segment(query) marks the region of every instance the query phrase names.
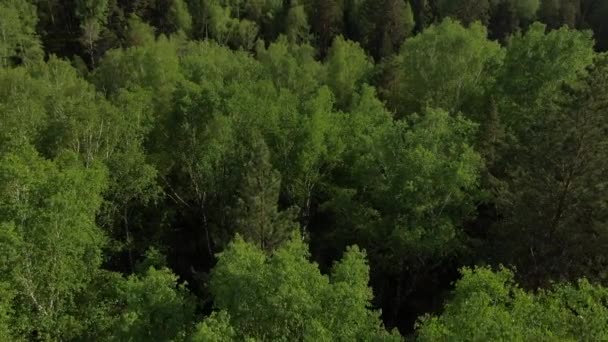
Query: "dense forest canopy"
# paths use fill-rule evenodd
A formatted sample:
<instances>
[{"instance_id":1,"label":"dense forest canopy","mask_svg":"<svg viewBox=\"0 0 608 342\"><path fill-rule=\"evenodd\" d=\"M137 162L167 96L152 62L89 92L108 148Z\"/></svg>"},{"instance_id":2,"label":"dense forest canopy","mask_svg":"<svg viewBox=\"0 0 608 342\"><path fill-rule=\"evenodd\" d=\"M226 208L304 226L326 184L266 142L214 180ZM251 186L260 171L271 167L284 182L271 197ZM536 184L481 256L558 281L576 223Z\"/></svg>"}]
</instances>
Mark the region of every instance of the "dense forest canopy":
<instances>
[{"instance_id":1,"label":"dense forest canopy","mask_svg":"<svg viewBox=\"0 0 608 342\"><path fill-rule=\"evenodd\" d=\"M608 55L608 0L0 0L0 341L531 341L608 340Z\"/></svg>"}]
</instances>

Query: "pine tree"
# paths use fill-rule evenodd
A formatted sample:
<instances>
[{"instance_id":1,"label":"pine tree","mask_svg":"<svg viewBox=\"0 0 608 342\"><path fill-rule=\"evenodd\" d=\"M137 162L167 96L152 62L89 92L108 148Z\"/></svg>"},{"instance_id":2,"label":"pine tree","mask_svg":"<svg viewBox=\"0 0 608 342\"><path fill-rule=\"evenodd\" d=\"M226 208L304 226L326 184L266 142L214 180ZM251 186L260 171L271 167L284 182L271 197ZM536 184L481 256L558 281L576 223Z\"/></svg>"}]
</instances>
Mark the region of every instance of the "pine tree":
<instances>
[{"instance_id":1,"label":"pine tree","mask_svg":"<svg viewBox=\"0 0 608 342\"><path fill-rule=\"evenodd\" d=\"M344 15L343 0L315 0L314 3L313 17L312 22L313 28L318 37L318 45L322 56L324 56L332 42L334 37L342 32Z\"/></svg>"},{"instance_id":2,"label":"pine tree","mask_svg":"<svg viewBox=\"0 0 608 342\"><path fill-rule=\"evenodd\" d=\"M519 274L525 279L527 285L538 286L553 280L574 280L580 277L586 277L599 281L607 280L603 270L607 266L608 226L608 184L605 176L608 172L608 122L606 114L608 110L608 62L603 57L590 71L590 75L582 81L566 86L555 101L542 109L529 124L531 128L517 134L517 142L512 142L508 147L510 158L504 161L506 175L502 179L505 183L505 187L497 191L498 207L504 218L494 227L495 247L493 254L498 256L500 262L507 262L517 266Z\"/></svg>"},{"instance_id":3,"label":"pine tree","mask_svg":"<svg viewBox=\"0 0 608 342\"><path fill-rule=\"evenodd\" d=\"M251 158L247 164L245 174L234 214L236 223L236 229L246 240L267 251L271 251L285 241L297 228L295 221L295 213L293 209L279 211L277 207L281 185L280 174L272 166L269 160L270 156L267 145L259 134L254 134L251 143Z\"/></svg>"},{"instance_id":4,"label":"pine tree","mask_svg":"<svg viewBox=\"0 0 608 342\"><path fill-rule=\"evenodd\" d=\"M487 25L489 21L490 4L489 0L439 0L438 4L440 12L443 17L451 17L454 19L459 20L462 24L466 26L476 21L480 21L482 24Z\"/></svg>"},{"instance_id":5,"label":"pine tree","mask_svg":"<svg viewBox=\"0 0 608 342\"><path fill-rule=\"evenodd\" d=\"M408 1L400 0L366 0L363 4L357 20L362 37L361 37L363 44L372 54L377 59L391 55L398 50L406 38L410 36L415 26L414 17L411 5Z\"/></svg>"}]
</instances>

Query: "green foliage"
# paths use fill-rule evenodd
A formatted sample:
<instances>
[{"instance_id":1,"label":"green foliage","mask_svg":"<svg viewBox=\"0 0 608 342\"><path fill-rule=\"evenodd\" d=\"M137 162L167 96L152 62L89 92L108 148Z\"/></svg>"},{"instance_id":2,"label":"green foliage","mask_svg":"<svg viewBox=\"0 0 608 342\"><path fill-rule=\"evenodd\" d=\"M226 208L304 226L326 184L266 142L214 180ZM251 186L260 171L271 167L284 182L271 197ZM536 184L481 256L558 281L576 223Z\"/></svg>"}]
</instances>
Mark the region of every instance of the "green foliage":
<instances>
[{"instance_id":1,"label":"green foliage","mask_svg":"<svg viewBox=\"0 0 608 342\"><path fill-rule=\"evenodd\" d=\"M344 108L348 108L352 100L353 95L357 91L359 86L365 81L372 69L373 65L362 49L357 44L350 41L345 41L340 35L334 41L330 49L326 63L328 84L336 97L337 104Z\"/></svg>"},{"instance_id":2,"label":"green foliage","mask_svg":"<svg viewBox=\"0 0 608 342\"><path fill-rule=\"evenodd\" d=\"M127 36L127 42L129 46L139 46L152 45L155 39L154 28L144 22L137 16L133 16L128 20L129 30Z\"/></svg>"},{"instance_id":3,"label":"green foliage","mask_svg":"<svg viewBox=\"0 0 608 342\"><path fill-rule=\"evenodd\" d=\"M460 21L467 26L477 21L485 25L487 25L489 21L490 3L491 0L438 0L438 5L441 15L445 17L451 17Z\"/></svg>"},{"instance_id":4,"label":"green foliage","mask_svg":"<svg viewBox=\"0 0 608 342\"><path fill-rule=\"evenodd\" d=\"M95 71L95 83L98 89L108 94L115 94L120 89L133 90L139 88L149 89L154 91L157 97L169 96L172 87L179 77L179 63L176 51L177 47L175 42L161 36L158 40L148 45L131 47L127 49L110 50Z\"/></svg>"},{"instance_id":5,"label":"green foliage","mask_svg":"<svg viewBox=\"0 0 608 342\"><path fill-rule=\"evenodd\" d=\"M1 0L0 5L0 66L5 67L17 64L28 63L39 60L44 55L36 31L36 25L38 21L35 6L27 1L15 0Z\"/></svg>"},{"instance_id":6,"label":"green foliage","mask_svg":"<svg viewBox=\"0 0 608 342\"><path fill-rule=\"evenodd\" d=\"M382 326L376 313L367 309L372 296L368 283L369 269L365 260L365 253L354 247L348 249L341 261L335 264L330 277L322 275L315 264L308 261L309 255L307 247L296 233L290 241L270 256L266 256L260 249L245 242L238 236L222 253L211 277L211 289L216 307L221 310L199 325L198 332L199 339L207 338L222 341L235 336L265 341L298 339L307 340L328 340L340 339L351 340L390 339L399 340L398 336L388 334Z\"/></svg>"},{"instance_id":7,"label":"green foliage","mask_svg":"<svg viewBox=\"0 0 608 342\"><path fill-rule=\"evenodd\" d=\"M172 32L182 31L187 33L191 30L192 26L192 18L184 1L185 0L173 0L169 8L168 19L169 25Z\"/></svg>"},{"instance_id":8,"label":"green foliage","mask_svg":"<svg viewBox=\"0 0 608 342\"><path fill-rule=\"evenodd\" d=\"M414 338L413 317L428 313L420 322L417 336L423 340L605 340L608 249L606 187L607 162L608 58L600 51L607 46L605 1L585 0L132 0L0 0L0 341L106 341L400 340L400 336L386 332L377 309L382 308L384 324ZM465 269L451 300L441 312L439 303L461 265L513 265L519 272ZM367 249L369 256L352 246L338 262L340 252L354 243ZM197 325L194 312L206 313L216 310Z\"/></svg>"},{"instance_id":9,"label":"green foliage","mask_svg":"<svg viewBox=\"0 0 608 342\"><path fill-rule=\"evenodd\" d=\"M286 34L288 38L289 42L298 44L299 43L304 43L310 41L310 27L308 18L307 14L303 5L299 4L294 0L291 6L288 11L286 18Z\"/></svg>"},{"instance_id":10,"label":"green foliage","mask_svg":"<svg viewBox=\"0 0 608 342\"><path fill-rule=\"evenodd\" d=\"M66 148L80 155L87 166L96 161L107 160L117 147L117 142L120 138L123 126L118 122L122 119L111 104L98 95L90 84L79 76L77 72L69 63L52 57L47 63L40 63L31 67L29 71L33 79L44 85L45 92L41 97L29 100L42 106L46 113L46 121L38 136L31 137L41 152L50 157L54 157Z\"/></svg>"},{"instance_id":11,"label":"green foliage","mask_svg":"<svg viewBox=\"0 0 608 342\"><path fill-rule=\"evenodd\" d=\"M588 69L595 55L589 34L564 28L546 33L544 25L534 24L526 34L513 37L507 50L504 68L497 84L499 93L497 107L506 135L504 140L497 145L498 159L491 171L498 181L494 186L498 208L506 218L494 226L495 238L504 239L505 233L514 238L502 248L493 247L496 259L517 265L529 284L541 285L551 279L570 280L586 275L595 279L605 277L604 273L592 274L588 265L603 263L604 257L584 243L587 239L603 241L604 233L599 230L590 238L581 227L599 227L595 218L589 212L602 212L592 194L600 194L602 186L590 185L598 181L594 171L604 169L601 164L603 149L594 143L602 144L604 123L600 112L604 102L603 97L589 94L600 94L605 84L601 59L597 68ZM550 254L551 261L546 264L538 261L548 259ZM581 262L569 263L573 259ZM599 228L588 228L594 231Z\"/></svg>"},{"instance_id":12,"label":"green foliage","mask_svg":"<svg viewBox=\"0 0 608 342\"><path fill-rule=\"evenodd\" d=\"M244 19L244 20L239 21L237 26L235 30L236 31L235 36L231 41L232 45L242 48L245 50L251 50L254 46L258 35L259 29L257 25L252 21Z\"/></svg>"},{"instance_id":13,"label":"green foliage","mask_svg":"<svg viewBox=\"0 0 608 342\"><path fill-rule=\"evenodd\" d=\"M499 40L504 43L511 36L520 30L526 30L531 22L535 19L540 4L540 0L491 0L490 16L489 18L488 29L491 38Z\"/></svg>"},{"instance_id":14,"label":"green foliage","mask_svg":"<svg viewBox=\"0 0 608 342\"><path fill-rule=\"evenodd\" d=\"M307 97L314 93L320 86L320 82L324 77L321 64L314 59L314 49L309 45L289 45L284 35L276 41L270 44L268 48L258 45L257 52L257 58L263 67L265 75L271 79L277 88L285 88L302 96Z\"/></svg>"},{"instance_id":15,"label":"green foliage","mask_svg":"<svg viewBox=\"0 0 608 342\"><path fill-rule=\"evenodd\" d=\"M293 182L287 184L288 193L294 199L295 203L305 210L309 209L312 192L324 176L324 171L339 163L339 158L344 147L339 137L340 114L333 111L334 103L333 97L328 88L324 87L319 90L313 99L304 103L304 110L307 116L300 121L299 125L305 129L301 131L302 138L296 145L296 152L295 163L289 166L287 174Z\"/></svg>"},{"instance_id":16,"label":"green foliage","mask_svg":"<svg viewBox=\"0 0 608 342\"><path fill-rule=\"evenodd\" d=\"M210 35L221 43L226 43L230 39L231 35L231 31L235 20L230 17L230 9L222 7L218 4L211 2L209 6L206 10L208 18L208 23L205 23L206 28L205 35Z\"/></svg>"},{"instance_id":17,"label":"green foliage","mask_svg":"<svg viewBox=\"0 0 608 342\"><path fill-rule=\"evenodd\" d=\"M466 269L462 271L462 279L457 282L452 298L440 316L426 316L420 320L418 330L418 339L422 341L453 340L498 340L521 341L535 340L540 341L572 341L577 340L592 341L605 339L608 333L608 309L605 304L608 293L605 288L591 284L585 280L581 280L575 285L558 285L549 290L532 293L525 292L514 283L513 273L506 269L494 272L486 268Z\"/></svg>"},{"instance_id":18,"label":"green foliage","mask_svg":"<svg viewBox=\"0 0 608 342\"><path fill-rule=\"evenodd\" d=\"M11 304L14 299L14 291L12 287L9 283L2 281L0 285L0 339L5 340L19 340L13 335L11 325L11 321L14 316L14 312ZM2 257L1 261L4 263L9 261Z\"/></svg>"},{"instance_id":19,"label":"green foliage","mask_svg":"<svg viewBox=\"0 0 608 342\"><path fill-rule=\"evenodd\" d=\"M344 0L311 0L310 15L313 32L317 35L319 47L322 53L325 53L329 47L334 37L341 33L343 29Z\"/></svg>"},{"instance_id":20,"label":"green foliage","mask_svg":"<svg viewBox=\"0 0 608 342\"><path fill-rule=\"evenodd\" d=\"M101 23L105 23L108 10L108 0L80 0L76 1L75 8L75 13L78 17L83 19L92 18L101 22Z\"/></svg>"},{"instance_id":21,"label":"green foliage","mask_svg":"<svg viewBox=\"0 0 608 342\"><path fill-rule=\"evenodd\" d=\"M83 290L102 261L101 249L105 241L102 231L95 225L95 216L101 204L101 195L106 183L106 174L102 167L84 169L72 154L61 155L55 162L44 160L28 145L3 154L0 163L0 185L3 194L0 203L2 221L0 231L2 244L1 253L0 281L4 284L9 284L14 291L12 306L14 313L11 318L11 329L14 335L25 337L36 331L44 339L71 338L79 329L78 317L74 316L76 294Z\"/></svg>"},{"instance_id":22,"label":"green foliage","mask_svg":"<svg viewBox=\"0 0 608 342\"><path fill-rule=\"evenodd\" d=\"M541 0L518 0L514 2L514 6L519 17L523 19L530 19L534 17L540 6Z\"/></svg>"},{"instance_id":23,"label":"green foliage","mask_svg":"<svg viewBox=\"0 0 608 342\"><path fill-rule=\"evenodd\" d=\"M225 311L214 312L202 322L197 325L196 330L193 334L192 339L193 342L226 342L235 341L237 334L235 330L230 324L230 318Z\"/></svg>"},{"instance_id":24,"label":"green foliage","mask_svg":"<svg viewBox=\"0 0 608 342\"><path fill-rule=\"evenodd\" d=\"M604 94L608 84L605 57L600 57L589 71L588 76L555 94L555 100L538 112L537 116L530 119L533 130L520 131L517 143L510 144L506 153L521 155L517 160L507 159L507 172L495 171L505 183L497 192L497 202L506 219L496 225L495 233L503 239L506 235L516 238L516 244L507 243L499 250L533 283L543 283L550 279L571 280L584 276L597 280L606 280L606 274L601 270L606 259L603 247L607 243L604 225L605 206L603 202L605 185L600 175L606 168L605 130L608 124L603 114L608 103Z\"/></svg>"},{"instance_id":25,"label":"green foliage","mask_svg":"<svg viewBox=\"0 0 608 342\"><path fill-rule=\"evenodd\" d=\"M289 238L292 233L298 229L295 223L293 210L281 212L277 211L277 204L280 191L280 174L273 169L269 161L269 152L267 146L259 135L253 135L252 140L252 147L251 160L247 163L242 188L240 189L234 213L234 217L236 224L236 231L242 235L244 239L264 250L271 251Z\"/></svg>"},{"instance_id":26,"label":"green foliage","mask_svg":"<svg viewBox=\"0 0 608 342\"><path fill-rule=\"evenodd\" d=\"M445 111L431 110L421 117L413 117L411 126L403 122L386 121L387 116L380 107L376 111L375 118L369 117L369 112L364 111L351 119L355 122L363 120L354 127L361 130L347 133L353 140L346 145L355 150L345 152L350 156L347 182L328 205L339 215L341 226L348 232L355 232L358 239L362 239L371 245L381 244L389 253L370 251L373 260L390 269L398 268L405 262L417 262L433 255L449 253L458 237L458 218L471 211L477 188L481 159L469 144L475 125L461 117L451 118ZM362 102L363 110L370 105Z\"/></svg>"},{"instance_id":27,"label":"green foliage","mask_svg":"<svg viewBox=\"0 0 608 342\"><path fill-rule=\"evenodd\" d=\"M120 317L112 334L115 341L148 341L152 339L166 341L184 340L193 320L194 308L194 303L184 284L178 284L178 278L171 271L165 268L157 270L151 266L144 274L137 276L131 276L117 285L117 295L123 306L120 310Z\"/></svg>"},{"instance_id":28,"label":"green foliage","mask_svg":"<svg viewBox=\"0 0 608 342\"><path fill-rule=\"evenodd\" d=\"M80 37L80 41L91 58L91 62L94 66L95 62L94 55L97 41L101 38L101 35L108 18L109 4L108 0L78 0L75 5L75 15L81 20L80 27L83 33Z\"/></svg>"},{"instance_id":29,"label":"green foliage","mask_svg":"<svg viewBox=\"0 0 608 342\"><path fill-rule=\"evenodd\" d=\"M246 169L246 148L250 146L246 141L255 125L274 111L263 113L266 108L265 100L274 99L274 93L256 97L251 81L257 76L260 66L253 58L242 52L233 52L212 42L189 45L179 67L188 79L178 83L172 100L175 105L160 127L169 133L167 138L160 140L157 147L159 156L157 163L162 177L177 177L182 181L170 189L169 196L180 204L197 211L196 215L206 235L211 231L218 235L209 234L207 249L212 256L214 240L220 245L225 244L234 231L227 228L229 208L234 208L236 193ZM255 123L251 122L260 114ZM244 115L252 110L251 115Z\"/></svg>"},{"instance_id":30,"label":"green foliage","mask_svg":"<svg viewBox=\"0 0 608 342\"><path fill-rule=\"evenodd\" d=\"M564 28L546 33L546 27L539 23L534 23L526 33L514 36L509 42L501 74L498 83L501 95L499 106L499 112L510 114L504 116L503 120L507 126L517 131L530 126L538 112L554 99L562 83L572 81L579 77L592 62L594 57L593 42L589 33Z\"/></svg>"},{"instance_id":31,"label":"green foliage","mask_svg":"<svg viewBox=\"0 0 608 342\"><path fill-rule=\"evenodd\" d=\"M447 18L440 24L429 28L419 35L406 41L391 70L393 79L385 87L384 91L391 107L401 116L422 111L427 107L444 109L452 113L467 109L465 105L484 95L486 90L493 85L497 68L501 64L503 53L499 45L486 39L486 29L478 24L473 24L466 28Z\"/></svg>"},{"instance_id":32,"label":"green foliage","mask_svg":"<svg viewBox=\"0 0 608 342\"><path fill-rule=\"evenodd\" d=\"M261 197L268 203L277 203L281 192L289 202L285 207L295 205L301 208L301 216L306 220L314 189L323 177L323 168L337 162L340 148L336 133L339 115L333 111L333 96L327 88L319 88L319 82L311 72L322 76L322 66L312 58L309 47L289 45L284 39L265 48L259 48L257 61L241 51L236 53L212 44L195 47L182 59L182 68L192 81L180 83L175 94L177 106L172 117L167 123L175 133L172 143L180 146L175 167L167 172L175 172L186 179L190 186L173 189L180 198L194 201L203 212L203 224L219 234L212 233L210 237L220 245L227 242L236 226L235 217L229 217L227 208L239 211L247 218L249 209L257 213L251 206L259 189L267 189L269 193ZM251 152L264 145L268 146L268 166L251 168L258 162ZM271 166L285 181L277 183L278 174L264 181L269 183L256 185L255 179L269 172ZM238 196L244 196L242 204L237 203ZM268 208L258 213L264 216ZM173 158L173 150L167 158Z\"/></svg>"},{"instance_id":33,"label":"green foliage","mask_svg":"<svg viewBox=\"0 0 608 342\"><path fill-rule=\"evenodd\" d=\"M539 8L538 15L544 23L553 28L558 28L563 26L567 26L571 28L575 28L580 15L580 5L579 0L542 0Z\"/></svg>"},{"instance_id":34,"label":"green foliage","mask_svg":"<svg viewBox=\"0 0 608 342\"><path fill-rule=\"evenodd\" d=\"M44 97L48 89L43 82L39 82L28 75L27 71L23 68L6 69L2 68L0 71L0 107L3 113L2 124L2 129L0 132L0 145L3 149L9 142L24 143L34 143L36 137L44 127L47 118L47 114L43 104L38 101L32 101L32 99L39 99Z\"/></svg>"},{"instance_id":35,"label":"green foliage","mask_svg":"<svg viewBox=\"0 0 608 342\"><path fill-rule=\"evenodd\" d=\"M252 49L258 36L268 35L275 36L277 23L281 19L276 16L282 9L282 2L277 0L243 1L212 0L214 1L192 1L191 7L198 16L194 16L195 33L200 38L213 38L222 44L227 44L233 47L248 50Z\"/></svg>"},{"instance_id":36,"label":"green foliage","mask_svg":"<svg viewBox=\"0 0 608 342\"><path fill-rule=\"evenodd\" d=\"M353 37L357 39L367 48L371 55L378 59L389 56L398 51L406 38L410 36L415 24L411 5L409 1L395 0L383 0L377 1L364 0L360 1L352 1L348 9L346 17L350 24Z\"/></svg>"},{"instance_id":37,"label":"green foliage","mask_svg":"<svg viewBox=\"0 0 608 342\"><path fill-rule=\"evenodd\" d=\"M78 313L83 326L83 331L74 339L78 341L100 340L107 341L147 341L151 339L166 341L185 341L193 328L195 301L193 297L186 288L186 284L179 281L177 276L164 266L150 266L157 261L151 259L149 254L141 264L141 272L125 277L116 272L99 271L86 289L78 298ZM159 257L157 253L151 257Z\"/></svg>"}]
</instances>

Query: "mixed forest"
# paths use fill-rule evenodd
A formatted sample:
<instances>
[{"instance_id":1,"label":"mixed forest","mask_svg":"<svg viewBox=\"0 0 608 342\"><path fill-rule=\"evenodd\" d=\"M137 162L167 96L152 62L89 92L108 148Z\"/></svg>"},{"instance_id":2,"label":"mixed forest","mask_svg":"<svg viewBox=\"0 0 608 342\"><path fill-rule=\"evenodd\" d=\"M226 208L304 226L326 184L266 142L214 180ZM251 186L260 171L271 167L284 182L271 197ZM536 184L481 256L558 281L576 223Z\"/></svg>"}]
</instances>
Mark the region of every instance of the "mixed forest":
<instances>
[{"instance_id":1,"label":"mixed forest","mask_svg":"<svg viewBox=\"0 0 608 342\"><path fill-rule=\"evenodd\" d=\"M608 341L608 54L608 0L0 0L0 341Z\"/></svg>"}]
</instances>

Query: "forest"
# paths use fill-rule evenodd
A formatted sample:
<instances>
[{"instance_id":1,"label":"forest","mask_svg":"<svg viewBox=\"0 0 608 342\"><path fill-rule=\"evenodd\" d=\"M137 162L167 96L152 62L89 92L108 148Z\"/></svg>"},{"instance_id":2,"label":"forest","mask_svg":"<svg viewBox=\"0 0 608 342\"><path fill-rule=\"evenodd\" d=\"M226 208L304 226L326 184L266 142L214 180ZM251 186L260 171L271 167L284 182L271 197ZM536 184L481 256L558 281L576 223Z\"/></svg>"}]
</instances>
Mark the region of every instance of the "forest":
<instances>
[{"instance_id":1,"label":"forest","mask_svg":"<svg viewBox=\"0 0 608 342\"><path fill-rule=\"evenodd\" d=\"M608 341L608 53L608 0L0 0L0 341Z\"/></svg>"}]
</instances>

